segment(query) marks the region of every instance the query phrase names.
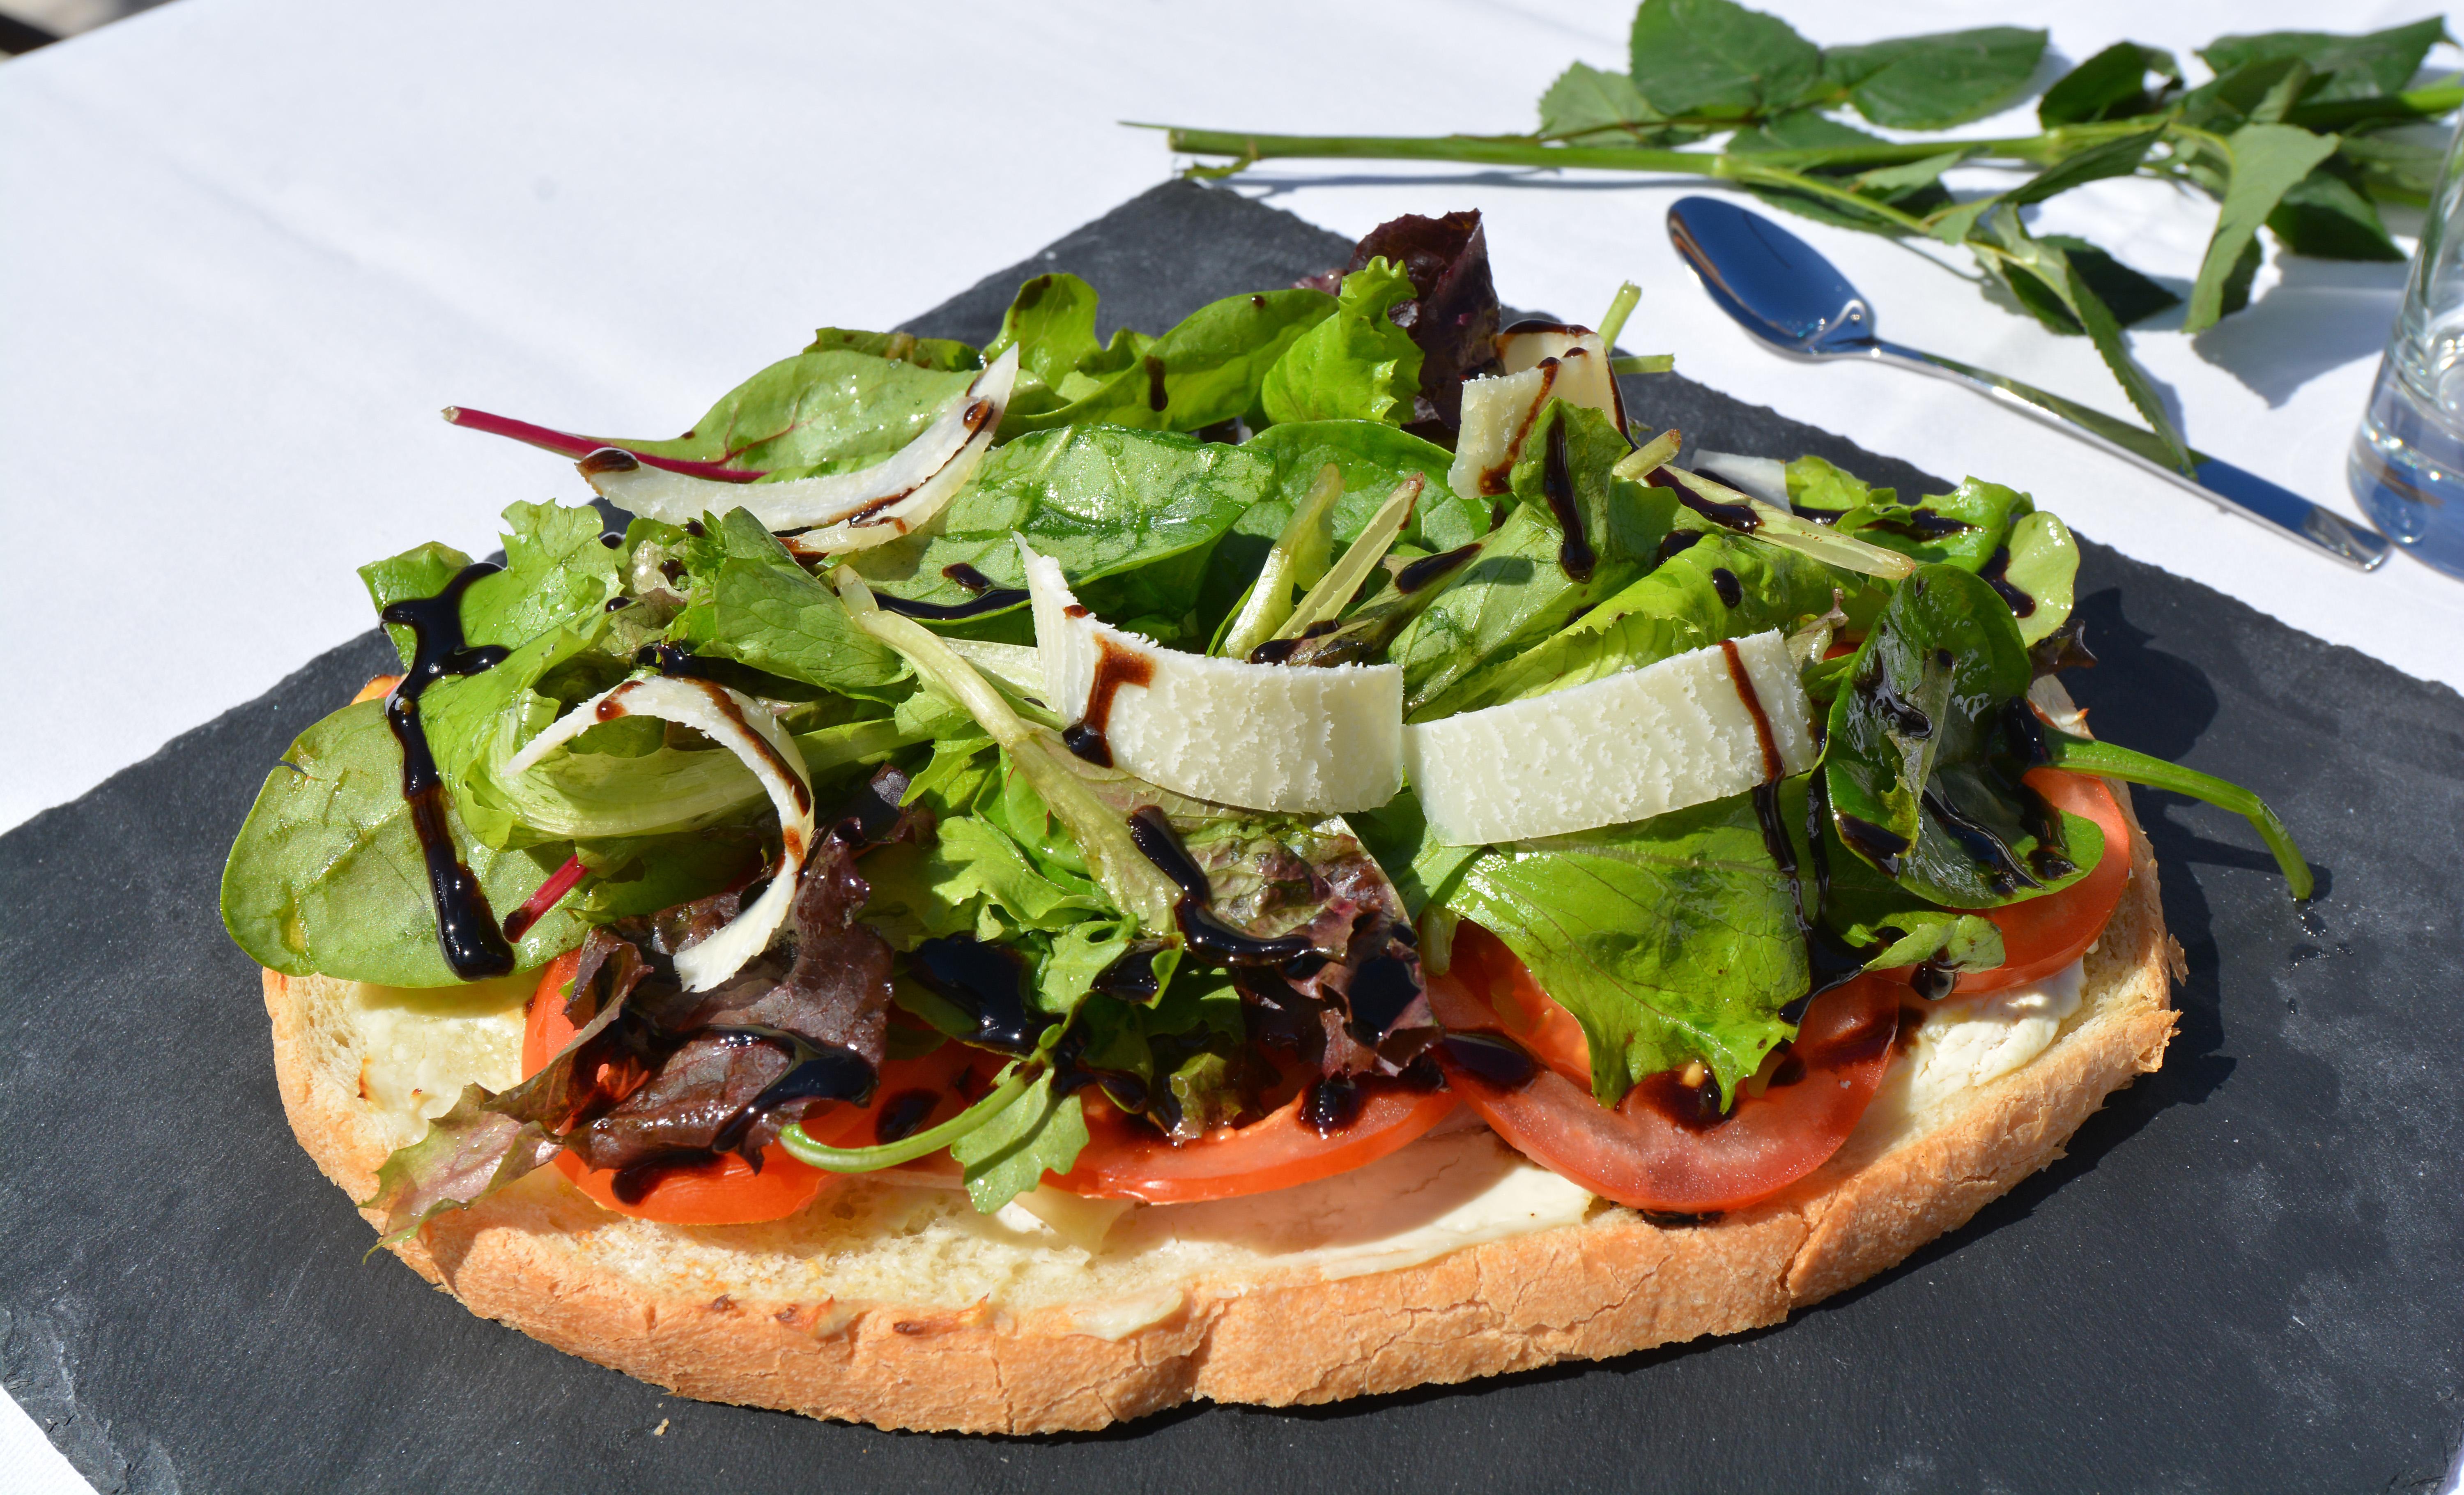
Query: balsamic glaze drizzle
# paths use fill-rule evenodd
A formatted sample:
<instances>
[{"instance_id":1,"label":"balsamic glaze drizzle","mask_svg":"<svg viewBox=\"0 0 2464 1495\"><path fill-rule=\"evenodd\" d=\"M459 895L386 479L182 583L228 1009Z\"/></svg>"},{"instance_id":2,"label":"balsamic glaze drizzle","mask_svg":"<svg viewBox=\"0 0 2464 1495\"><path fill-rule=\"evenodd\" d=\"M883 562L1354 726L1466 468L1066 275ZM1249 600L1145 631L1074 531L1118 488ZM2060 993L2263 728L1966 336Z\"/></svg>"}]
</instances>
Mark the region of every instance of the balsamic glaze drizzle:
<instances>
[{"instance_id":1,"label":"balsamic glaze drizzle","mask_svg":"<svg viewBox=\"0 0 2464 1495\"><path fill-rule=\"evenodd\" d=\"M1531 1083L1539 1074L1540 1065L1522 1045L1505 1035L1484 1031L1458 1031L1446 1033L1438 1045L1447 1059L1476 1079L1500 1089L1518 1089Z\"/></svg>"},{"instance_id":2,"label":"balsamic glaze drizzle","mask_svg":"<svg viewBox=\"0 0 2464 1495\"><path fill-rule=\"evenodd\" d=\"M1452 550L1417 559L1400 567L1395 574L1394 583L1397 592L1406 595L1417 591L1471 560L1482 548L1483 541L1474 540Z\"/></svg>"},{"instance_id":3,"label":"balsamic glaze drizzle","mask_svg":"<svg viewBox=\"0 0 2464 1495\"><path fill-rule=\"evenodd\" d=\"M901 599L885 593L877 595L876 600L883 609L906 617L927 621L956 621L996 613L1027 603L1030 595L1023 589L991 587L987 582L987 588L969 601L956 604L931 604Z\"/></svg>"},{"instance_id":4,"label":"balsamic glaze drizzle","mask_svg":"<svg viewBox=\"0 0 2464 1495\"><path fill-rule=\"evenodd\" d=\"M1588 582L1596 567L1596 555L1585 533L1582 515L1573 491L1565 436L1565 422L1561 419L1551 427L1543 467L1542 491L1563 532L1557 559L1561 569L1572 582Z\"/></svg>"},{"instance_id":5,"label":"balsamic glaze drizzle","mask_svg":"<svg viewBox=\"0 0 2464 1495\"><path fill-rule=\"evenodd\" d=\"M1339 1075L1320 1079L1311 1085L1303 1096L1299 1111L1300 1119L1321 1137L1332 1135L1348 1128L1358 1118L1366 1098L1363 1088L1351 1076Z\"/></svg>"},{"instance_id":6,"label":"balsamic glaze drizzle","mask_svg":"<svg viewBox=\"0 0 2464 1495\"><path fill-rule=\"evenodd\" d=\"M455 850L447 818L448 793L426 737L420 715L420 700L428 687L442 678L474 675L500 663L510 651L499 646L468 647L460 617L461 597L472 583L501 569L493 563L479 562L462 568L434 597L395 601L380 612L384 622L410 628L414 641L413 659L385 701L384 715L403 753L402 790L423 855L437 916L437 936L444 958L456 977L466 981L510 974L517 961L476 876Z\"/></svg>"},{"instance_id":7,"label":"balsamic glaze drizzle","mask_svg":"<svg viewBox=\"0 0 2464 1495\"><path fill-rule=\"evenodd\" d=\"M2007 573L2011 558L2008 544L1997 546L1978 574L2008 603L2014 617L2023 619L2032 616L2037 605L2033 597L2009 581Z\"/></svg>"},{"instance_id":8,"label":"balsamic glaze drizzle","mask_svg":"<svg viewBox=\"0 0 2464 1495\"><path fill-rule=\"evenodd\" d=\"M1721 503L1681 487L1676 492L1679 502L1711 523L1740 534L1754 534L1761 526L1762 518L1749 505Z\"/></svg>"},{"instance_id":9,"label":"balsamic glaze drizzle","mask_svg":"<svg viewBox=\"0 0 2464 1495\"><path fill-rule=\"evenodd\" d=\"M1725 607L1734 608L1742 605L1743 591L1740 581L1732 571L1725 567L1714 567L1708 576L1716 594Z\"/></svg>"},{"instance_id":10,"label":"balsamic glaze drizzle","mask_svg":"<svg viewBox=\"0 0 2464 1495\"><path fill-rule=\"evenodd\" d=\"M1111 713L1117 691L1122 685L1150 686L1155 668L1152 659L1116 645L1111 638L1098 635L1099 658L1084 715L1061 734L1066 746L1080 758L1102 767L1112 767L1112 758L1106 736Z\"/></svg>"}]
</instances>

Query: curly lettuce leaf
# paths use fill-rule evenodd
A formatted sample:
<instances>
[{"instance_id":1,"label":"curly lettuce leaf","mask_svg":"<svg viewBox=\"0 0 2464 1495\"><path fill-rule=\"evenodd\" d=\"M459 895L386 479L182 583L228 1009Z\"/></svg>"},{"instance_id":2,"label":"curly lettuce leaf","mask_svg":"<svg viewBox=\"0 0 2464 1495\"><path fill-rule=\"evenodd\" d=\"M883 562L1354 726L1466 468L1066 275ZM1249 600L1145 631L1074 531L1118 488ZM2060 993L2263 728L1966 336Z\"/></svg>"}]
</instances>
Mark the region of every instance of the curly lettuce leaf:
<instances>
[{"instance_id":1,"label":"curly lettuce leaf","mask_svg":"<svg viewBox=\"0 0 2464 1495\"><path fill-rule=\"evenodd\" d=\"M1379 256L1343 278L1334 314L1309 329L1267 370L1259 395L1266 417L1274 423L1349 419L1401 425L1412 419L1424 354L1407 330L1395 324L1388 312L1418 296L1408 273L1393 261Z\"/></svg>"}]
</instances>

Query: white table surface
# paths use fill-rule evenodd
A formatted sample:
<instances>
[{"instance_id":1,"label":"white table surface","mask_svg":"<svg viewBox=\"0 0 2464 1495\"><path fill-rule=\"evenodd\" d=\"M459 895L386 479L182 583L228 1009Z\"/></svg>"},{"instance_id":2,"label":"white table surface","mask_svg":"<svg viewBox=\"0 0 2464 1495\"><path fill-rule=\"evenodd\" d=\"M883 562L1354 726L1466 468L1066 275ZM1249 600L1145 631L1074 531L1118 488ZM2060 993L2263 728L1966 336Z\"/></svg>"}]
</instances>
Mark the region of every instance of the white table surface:
<instances>
[{"instance_id":1,"label":"white table surface","mask_svg":"<svg viewBox=\"0 0 2464 1495\"><path fill-rule=\"evenodd\" d=\"M373 623L353 566L430 538L484 554L508 501L585 495L569 464L438 421L450 402L603 432L678 430L743 375L802 346L817 323L883 327L919 312L1161 180L1177 163L1124 118L1295 132L1502 132L1529 128L1536 96L1572 58L1621 68L1630 0L1054 5L504 3L184 0L0 68L0 521L6 524L0 830L68 801ZM1623 340L1702 381L1948 476L1970 473L2024 487L2087 535L2421 677L2464 686L2464 586L2399 555L2378 575L2352 574L1975 396L1884 368L1792 363L1761 351L1708 304L1667 246L1664 207L1698 183L1375 163L1267 164L1237 187L1350 236L1397 212L1482 209L1503 297L1589 320L1624 277L1647 290ZM2199 446L2348 514L2343 457L2402 287L2402 267L2270 260L2250 309L2199 339L2143 327L2134 343ZM2042 24L2073 60L2125 35L2182 54L2223 31L2387 26L2423 14L2421 0L2149 6L2110 0L1899 0L1844 11L1807 0L1766 0L1822 43L1991 23ZM2127 414L2092 350L1981 299L1970 271L1878 239L1791 220L1872 297L1888 335ZM2076 191L2043 210L2039 231L2076 231L2186 291L2214 215L2212 203L2125 181ZM0 1410L0 1493L83 1488L13 1403ZM2025 111L1977 132L2032 130Z\"/></svg>"}]
</instances>

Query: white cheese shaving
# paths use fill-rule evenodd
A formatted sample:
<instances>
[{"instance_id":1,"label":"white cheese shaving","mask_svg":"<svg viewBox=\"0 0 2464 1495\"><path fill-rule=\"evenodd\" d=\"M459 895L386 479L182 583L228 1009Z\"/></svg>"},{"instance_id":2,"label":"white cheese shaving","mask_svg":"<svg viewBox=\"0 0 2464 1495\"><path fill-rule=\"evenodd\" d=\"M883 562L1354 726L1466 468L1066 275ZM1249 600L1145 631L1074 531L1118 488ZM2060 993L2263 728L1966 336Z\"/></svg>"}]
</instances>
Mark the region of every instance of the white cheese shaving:
<instances>
[{"instance_id":1,"label":"white cheese shaving","mask_svg":"<svg viewBox=\"0 0 2464 1495\"><path fill-rule=\"evenodd\" d=\"M884 462L858 471L768 483L740 484L704 478L653 467L611 449L584 458L580 468L596 492L632 514L678 524L742 506L773 531L824 529L797 538L797 545L813 553L834 553L886 542L920 525L965 484L992 442L1015 381L1019 362L1013 348L977 378L923 432Z\"/></svg>"},{"instance_id":2,"label":"white cheese shaving","mask_svg":"<svg viewBox=\"0 0 2464 1495\"><path fill-rule=\"evenodd\" d=\"M1087 721L1091 708L1101 715L1102 735L1114 765L1152 783L1222 804L1284 812L1329 814L1375 808L1402 786L1401 670L1394 665L1293 668L1184 653L1106 625L1078 607L1060 568L1021 541L1049 709L1072 723ZM1109 698L1093 702L1100 676ZM1122 679L1122 665L1144 680Z\"/></svg>"},{"instance_id":3,"label":"white cheese shaving","mask_svg":"<svg viewBox=\"0 0 2464 1495\"><path fill-rule=\"evenodd\" d=\"M1406 768L1433 833L1442 844L1462 846L1506 843L1639 820L1724 797L1811 768L1817 758L1810 706L1781 635L1775 630L1730 642L1747 676L1741 687L1727 648L1715 645L1584 685L1404 729ZM1771 773L1754 716L1758 704L1779 771Z\"/></svg>"},{"instance_id":4,"label":"white cheese shaving","mask_svg":"<svg viewBox=\"0 0 2464 1495\"><path fill-rule=\"evenodd\" d=\"M1508 492L1507 478L1543 407L1551 397L1599 410L1623 426L1622 408L1607 355L1597 335L1575 328L1504 334L1497 339L1503 374L1466 380L1462 387L1462 420L1448 483L1454 491L1466 496L1493 497Z\"/></svg>"},{"instance_id":5,"label":"white cheese shaving","mask_svg":"<svg viewBox=\"0 0 2464 1495\"><path fill-rule=\"evenodd\" d=\"M687 992L708 991L766 949L787 918L815 833L812 791L800 752L770 712L746 696L711 682L687 678L654 677L627 681L576 706L509 758L500 771L509 777L528 771L549 753L597 724L629 715L651 716L693 728L737 755L765 787L780 814L782 855L763 894L724 928L677 953L673 963Z\"/></svg>"}]
</instances>

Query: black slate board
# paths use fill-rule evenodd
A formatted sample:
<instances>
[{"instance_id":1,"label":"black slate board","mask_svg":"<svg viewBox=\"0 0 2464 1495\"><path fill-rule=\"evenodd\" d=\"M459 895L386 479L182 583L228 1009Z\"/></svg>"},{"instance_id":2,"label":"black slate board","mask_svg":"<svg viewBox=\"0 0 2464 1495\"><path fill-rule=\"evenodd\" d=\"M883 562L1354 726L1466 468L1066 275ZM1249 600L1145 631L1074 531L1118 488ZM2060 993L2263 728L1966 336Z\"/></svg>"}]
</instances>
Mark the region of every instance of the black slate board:
<instances>
[{"instance_id":1,"label":"black slate board","mask_svg":"<svg viewBox=\"0 0 2464 1495\"><path fill-rule=\"evenodd\" d=\"M1234 1489L1252 1495L1317 1488L2375 1490L2434 1485L2464 1434L2464 1199L2455 1160L2464 1150L2464 962L2457 925L2464 903L2464 700L2090 543L2079 587L2101 667L2069 679L2109 737L2249 783L2280 808L2321 868L2321 895L2304 916L2242 823L2173 796L2141 794L2190 974L2168 1063L2087 1123L2065 1159L1883 1278L1767 1331L1588 1365L1299 1412L1188 1407L1100 1436L1025 1440L898 1435L677 1399L473 1318L388 1260L361 1264L367 1229L293 1144L276 1097L253 967L221 935L214 899L222 855L264 772L295 734L391 659L375 632L320 657L268 693L0 839L0 1010L10 1056L0 1093L0 1314L7 1387L103 1491L375 1489ZM981 340L1024 275L1067 268L1104 289L1107 319L1156 330L1198 303L1339 263L1343 242L1228 191L1164 186L917 320L915 329ZM1787 456L1809 450L1904 490L1928 484L1916 471L1675 377L1631 381L1633 409L1721 450Z\"/></svg>"}]
</instances>

